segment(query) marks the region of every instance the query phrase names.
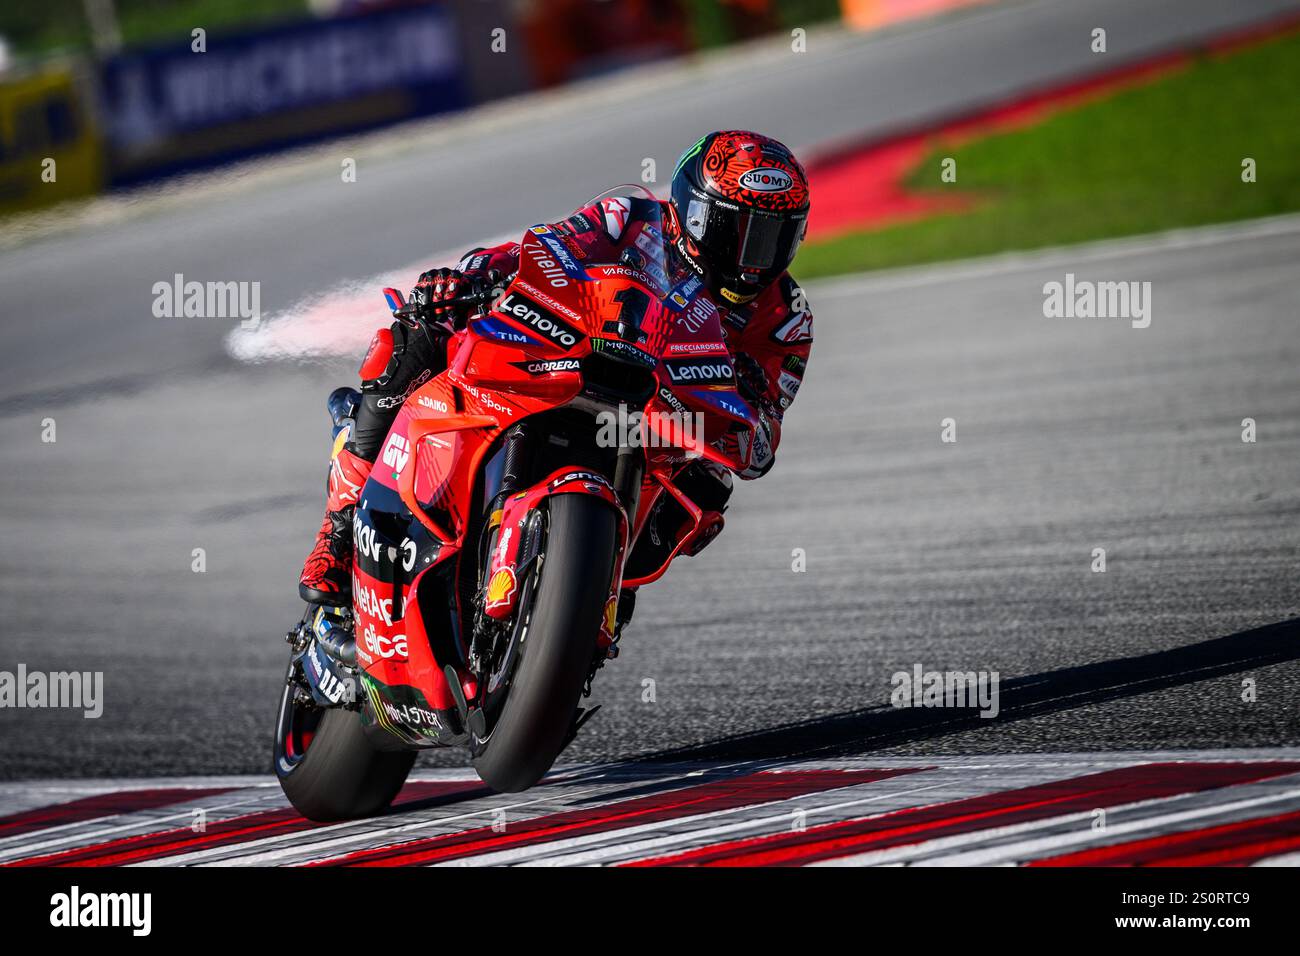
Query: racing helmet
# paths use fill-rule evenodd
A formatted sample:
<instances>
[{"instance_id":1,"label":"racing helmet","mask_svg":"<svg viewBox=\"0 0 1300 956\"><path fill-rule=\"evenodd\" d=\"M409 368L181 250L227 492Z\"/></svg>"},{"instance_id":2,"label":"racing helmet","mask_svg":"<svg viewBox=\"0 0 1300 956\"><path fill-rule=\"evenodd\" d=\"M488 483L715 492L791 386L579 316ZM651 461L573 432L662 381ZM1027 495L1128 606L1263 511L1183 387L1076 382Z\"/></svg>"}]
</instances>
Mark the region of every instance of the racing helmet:
<instances>
[{"instance_id":1,"label":"racing helmet","mask_svg":"<svg viewBox=\"0 0 1300 956\"><path fill-rule=\"evenodd\" d=\"M805 233L809 204L809 187L805 171L789 149L774 139L750 131L730 130L710 133L691 146L676 163L672 183L672 202L683 234L681 251L702 274L710 289L730 305L747 303L788 268Z\"/></svg>"}]
</instances>

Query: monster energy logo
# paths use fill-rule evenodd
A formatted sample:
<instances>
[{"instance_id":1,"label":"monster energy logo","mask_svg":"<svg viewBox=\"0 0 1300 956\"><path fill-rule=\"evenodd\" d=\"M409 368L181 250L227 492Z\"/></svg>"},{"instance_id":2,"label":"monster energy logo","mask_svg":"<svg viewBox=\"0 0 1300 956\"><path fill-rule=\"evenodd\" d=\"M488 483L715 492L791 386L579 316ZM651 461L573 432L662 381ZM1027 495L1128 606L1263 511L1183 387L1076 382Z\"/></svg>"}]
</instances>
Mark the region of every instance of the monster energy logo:
<instances>
[{"instance_id":1,"label":"monster energy logo","mask_svg":"<svg viewBox=\"0 0 1300 956\"><path fill-rule=\"evenodd\" d=\"M708 138L707 134L706 136L702 137L692 146L682 154L677 163L674 170L674 178L685 163L696 154L701 151L703 145Z\"/></svg>"}]
</instances>

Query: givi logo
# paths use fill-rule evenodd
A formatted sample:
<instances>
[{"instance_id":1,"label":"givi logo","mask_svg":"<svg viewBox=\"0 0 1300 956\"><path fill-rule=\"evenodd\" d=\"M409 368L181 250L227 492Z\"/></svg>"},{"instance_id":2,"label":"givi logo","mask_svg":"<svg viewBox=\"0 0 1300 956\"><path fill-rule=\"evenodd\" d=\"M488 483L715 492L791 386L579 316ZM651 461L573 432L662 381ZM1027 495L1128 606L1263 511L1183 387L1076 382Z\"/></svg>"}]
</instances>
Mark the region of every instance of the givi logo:
<instances>
[{"instance_id":1,"label":"givi logo","mask_svg":"<svg viewBox=\"0 0 1300 956\"><path fill-rule=\"evenodd\" d=\"M409 442L405 436L394 433L390 435L382 453L382 462L396 472L400 472L405 466L409 458Z\"/></svg>"}]
</instances>

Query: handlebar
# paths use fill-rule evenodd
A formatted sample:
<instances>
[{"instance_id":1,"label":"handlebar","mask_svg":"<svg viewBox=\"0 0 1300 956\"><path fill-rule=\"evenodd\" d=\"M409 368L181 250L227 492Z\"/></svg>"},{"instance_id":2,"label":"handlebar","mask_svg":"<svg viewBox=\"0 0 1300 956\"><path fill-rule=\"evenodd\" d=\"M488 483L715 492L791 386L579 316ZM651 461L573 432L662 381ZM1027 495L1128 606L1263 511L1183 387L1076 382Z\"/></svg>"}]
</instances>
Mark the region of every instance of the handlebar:
<instances>
[{"instance_id":1,"label":"handlebar","mask_svg":"<svg viewBox=\"0 0 1300 956\"><path fill-rule=\"evenodd\" d=\"M425 308L444 308L453 309L486 305L494 299L498 289L509 284L517 273L512 273L497 280L490 286L449 299L441 300L434 304L428 305ZM390 295L390 305L393 301L393 295L397 295L397 299L401 304L392 310L394 317L400 319L407 318L418 319L420 308L416 303L404 300L396 290L386 289L385 293Z\"/></svg>"}]
</instances>

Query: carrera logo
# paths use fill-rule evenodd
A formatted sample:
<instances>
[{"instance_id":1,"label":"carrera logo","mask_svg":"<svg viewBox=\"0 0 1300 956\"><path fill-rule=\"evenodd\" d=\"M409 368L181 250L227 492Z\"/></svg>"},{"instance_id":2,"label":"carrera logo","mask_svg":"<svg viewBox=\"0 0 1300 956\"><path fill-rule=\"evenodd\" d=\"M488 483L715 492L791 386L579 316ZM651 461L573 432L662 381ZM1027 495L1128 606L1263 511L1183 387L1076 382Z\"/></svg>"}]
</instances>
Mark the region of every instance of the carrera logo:
<instances>
[{"instance_id":1,"label":"carrera logo","mask_svg":"<svg viewBox=\"0 0 1300 956\"><path fill-rule=\"evenodd\" d=\"M521 323L542 334L550 342L566 349L574 347L583 337L581 333L537 302L514 292L510 292L496 305L496 311Z\"/></svg>"},{"instance_id":2,"label":"carrera logo","mask_svg":"<svg viewBox=\"0 0 1300 956\"><path fill-rule=\"evenodd\" d=\"M725 360L687 359L668 361L664 363L673 384L730 385L735 379L734 370L730 362Z\"/></svg>"},{"instance_id":3,"label":"carrera logo","mask_svg":"<svg viewBox=\"0 0 1300 956\"><path fill-rule=\"evenodd\" d=\"M686 414L688 409L666 386L662 386L658 391L658 395L661 400L676 413L681 414Z\"/></svg>"},{"instance_id":4,"label":"carrera logo","mask_svg":"<svg viewBox=\"0 0 1300 956\"><path fill-rule=\"evenodd\" d=\"M738 178L738 183L742 188L756 192L772 193L788 191L793 185L793 179L790 174L774 167L757 167L744 173Z\"/></svg>"},{"instance_id":5,"label":"carrera logo","mask_svg":"<svg viewBox=\"0 0 1300 956\"><path fill-rule=\"evenodd\" d=\"M559 359L548 361L539 361L511 363L513 367L519 368L530 375L537 376L550 373L578 371L580 367L577 359Z\"/></svg>"}]
</instances>

